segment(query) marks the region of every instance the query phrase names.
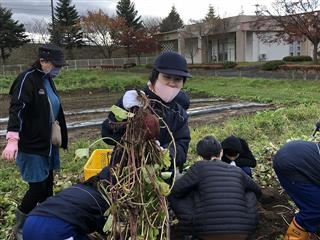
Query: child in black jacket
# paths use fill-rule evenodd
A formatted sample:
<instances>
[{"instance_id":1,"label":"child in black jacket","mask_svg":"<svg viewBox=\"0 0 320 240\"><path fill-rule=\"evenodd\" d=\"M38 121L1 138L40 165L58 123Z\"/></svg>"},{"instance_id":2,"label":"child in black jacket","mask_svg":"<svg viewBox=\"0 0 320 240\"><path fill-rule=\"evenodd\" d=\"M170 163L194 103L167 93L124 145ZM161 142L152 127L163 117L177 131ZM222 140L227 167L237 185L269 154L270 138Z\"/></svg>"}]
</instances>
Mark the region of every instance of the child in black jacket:
<instances>
[{"instance_id":1,"label":"child in black jacket","mask_svg":"<svg viewBox=\"0 0 320 240\"><path fill-rule=\"evenodd\" d=\"M220 143L213 136L207 136L198 142L197 147L197 152L204 159L197 162L189 169L187 173L178 180L175 184L169 199L172 208L179 220L179 230L187 235L195 235L203 239L246 239L256 228L258 221L256 204L261 195L261 189L252 179L239 168L221 161L222 151Z\"/></svg>"},{"instance_id":2,"label":"child in black jacket","mask_svg":"<svg viewBox=\"0 0 320 240\"><path fill-rule=\"evenodd\" d=\"M109 181L110 177L109 168L105 167L98 175L92 177L83 183L79 183L64 190L40 204L29 214L25 222L23 230L23 240L60 240L64 239L85 240L89 239L86 235L93 232L98 232L103 233L103 227L106 221L104 214L109 206L99 190L98 187L100 181Z\"/></svg>"},{"instance_id":3,"label":"child in black jacket","mask_svg":"<svg viewBox=\"0 0 320 240\"><path fill-rule=\"evenodd\" d=\"M249 147L247 142L243 139L232 135L223 140L221 143L223 150L223 155L221 160L224 162L240 167L241 169L251 177L252 177L252 173L251 168L257 167L256 166L256 160L251 151Z\"/></svg>"}]
</instances>

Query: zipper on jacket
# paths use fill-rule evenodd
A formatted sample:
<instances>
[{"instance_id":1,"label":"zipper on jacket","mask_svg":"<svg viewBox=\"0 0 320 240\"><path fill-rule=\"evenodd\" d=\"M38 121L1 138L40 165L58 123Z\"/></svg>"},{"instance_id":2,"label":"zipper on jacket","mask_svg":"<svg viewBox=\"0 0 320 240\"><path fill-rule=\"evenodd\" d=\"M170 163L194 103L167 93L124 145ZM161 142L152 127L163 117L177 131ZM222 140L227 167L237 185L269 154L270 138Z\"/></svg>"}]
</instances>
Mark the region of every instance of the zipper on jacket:
<instances>
[{"instance_id":1,"label":"zipper on jacket","mask_svg":"<svg viewBox=\"0 0 320 240\"><path fill-rule=\"evenodd\" d=\"M43 82L42 85L43 83L43 88L45 92L46 96L47 103L49 106L49 137L50 135L49 140L50 144L49 149L49 153L48 157L50 158L52 153L52 127L51 116L50 118L51 114L50 105L49 100L50 102L49 98L46 88L45 89ZM43 78L44 81L48 80L44 78Z\"/></svg>"}]
</instances>

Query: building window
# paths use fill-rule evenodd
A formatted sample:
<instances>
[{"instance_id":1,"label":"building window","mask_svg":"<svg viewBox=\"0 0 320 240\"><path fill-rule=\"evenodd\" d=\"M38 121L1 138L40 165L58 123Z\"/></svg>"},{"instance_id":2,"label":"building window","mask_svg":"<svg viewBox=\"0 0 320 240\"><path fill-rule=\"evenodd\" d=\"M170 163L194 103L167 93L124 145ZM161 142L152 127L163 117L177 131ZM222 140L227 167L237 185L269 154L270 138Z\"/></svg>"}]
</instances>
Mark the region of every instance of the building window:
<instances>
[{"instance_id":1,"label":"building window","mask_svg":"<svg viewBox=\"0 0 320 240\"><path fill-rule=\"evenodd\" d=\"M300 48L300 42L298 41L294 41L296 42L291 43L289 47L289 55L292 56L300 56L300 52L301 54L300 50L301 46Z\"/></svg>"}]
</instances>

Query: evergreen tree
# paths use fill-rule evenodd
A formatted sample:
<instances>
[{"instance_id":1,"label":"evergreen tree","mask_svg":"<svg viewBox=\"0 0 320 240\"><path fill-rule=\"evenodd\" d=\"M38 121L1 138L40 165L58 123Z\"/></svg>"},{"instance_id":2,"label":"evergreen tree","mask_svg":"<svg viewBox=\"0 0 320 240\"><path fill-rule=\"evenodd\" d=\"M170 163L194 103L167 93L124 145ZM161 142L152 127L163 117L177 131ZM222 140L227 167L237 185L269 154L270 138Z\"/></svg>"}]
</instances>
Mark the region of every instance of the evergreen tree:
<instances>
[{"instance_id":1,"label":"evergreen tree","mask_svg":"<svg viewBox=\"0 0 320 240\"><path fill-rule=\"evenodd\" d=\"M12 49L21 46L29 41L26 36L25 33L25 29L23 24L19 24L18 21L14 21L12 18L12 12L9 10L0 6L0 51L2 62L3 63L4 63L6 59L10 56Z\"/></svg>"},{"instance_id":2,"label":"evergreen tree","mask_svg":"<svg viewBox=\"0 0 320 240\"><path fill-rule=\"evenodd\" d=\"M220 18L216 15L214 7L213 7L210 3L208 12L204 19L205 22L213 22L219 19Z\"/></svg>"},{"instance_id":3,"label":"evergreen tree","mask_svg":"<svg viewBox=\"0 0 320 240\"><path fill-rule=\"evenodd\" d=\"M124 19L125 19L126 23L128 27L134 27L132 28L138 29L142 27L142 25L141 16L137 16L138 13L136 9L135 11L135 7L134 3L129 0L120 0L117 4L116 8L116 12L118 16Z\"/></svg>"},{"instance_id":4,"label":"evergreen tree","mask_svg":"<svg viewBox=\"0 0 320 240\"><path fill-rule=\"evenodd\" d=\"M178 29L183 27L183 22L176 10L175 6L172 6L172 8L169 14L166 18L164 18L160 25L160 32L166 32Z\"/></svg>"},{"instance_id":5,"label":"evergreen tree","mask_svg":"<svg viewBox=\"0 0 320 240\"><path fill-rule=\"evenodd\" d=\"M83 34L81 30L80 22L80 18L75 8L75 5L71 5L71 0L59 0L55 8L54 19L54 24L49 30L51 34L51 41L59 46L63 46L67 49L71 50L76 47L79 47L83 45Z\"/></svg>"}]
</instances>

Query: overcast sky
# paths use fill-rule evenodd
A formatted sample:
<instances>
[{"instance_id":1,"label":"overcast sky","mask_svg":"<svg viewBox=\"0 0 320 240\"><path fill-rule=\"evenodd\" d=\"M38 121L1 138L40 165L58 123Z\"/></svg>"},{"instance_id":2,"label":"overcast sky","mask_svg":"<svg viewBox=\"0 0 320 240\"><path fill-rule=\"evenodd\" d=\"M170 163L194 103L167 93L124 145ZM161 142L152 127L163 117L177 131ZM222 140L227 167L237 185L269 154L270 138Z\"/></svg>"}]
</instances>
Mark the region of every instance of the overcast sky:
<instances>
[{"instance_id":1,"label":"overcast sky","mask_svg":"<svg viewBox=\"0 0 320 240\"><path fill-rule=\"evenodd\" d=\"M213 5L221 17L238 15L243 10L245 14L251 15L254 14L255 8L254 4L266 5L270 4L273 0L216 0L212 1L208 0L134 0L135 6L138 13L144 17L153 16L165 18L174 4L181 17L187 24L189 19L197 20L203 18L207 12L209 4ZM50 0L0 0L1 6L11 9L13 13L13 18L25 24L32 22L32 19L36 18L41 19L46 18L49 22L51 19ZM85 14L89 10L94 10L101 9L109 13L115 13L116 4L118 0L73 0L72 2L76 7L77 11L81 15ZM53 0L54 4L58 1L57 0Z\"/></svg>"}]
</instances>

